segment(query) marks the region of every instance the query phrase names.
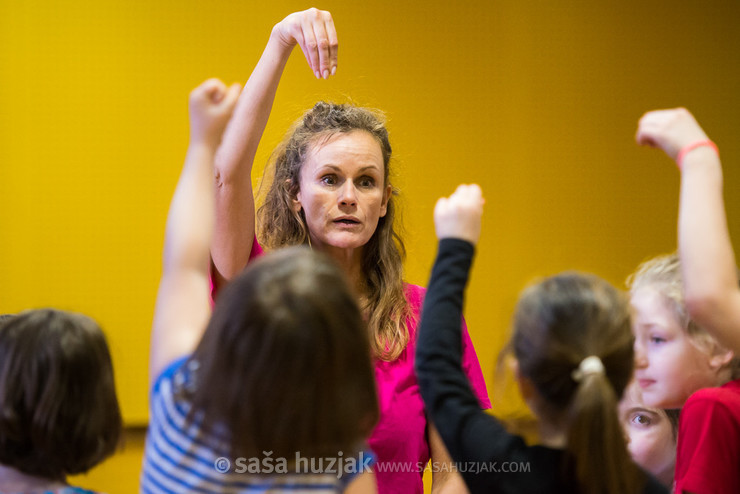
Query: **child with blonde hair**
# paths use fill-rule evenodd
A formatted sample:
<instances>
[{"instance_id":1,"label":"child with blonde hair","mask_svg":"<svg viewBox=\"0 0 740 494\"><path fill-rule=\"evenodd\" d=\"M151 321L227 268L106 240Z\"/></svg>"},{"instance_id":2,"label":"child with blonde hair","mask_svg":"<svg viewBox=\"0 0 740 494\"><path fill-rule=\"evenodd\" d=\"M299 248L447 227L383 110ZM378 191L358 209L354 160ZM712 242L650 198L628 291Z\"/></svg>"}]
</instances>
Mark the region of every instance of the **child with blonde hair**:
<instances>
[{"instance_id":1,"label":"child with blonde hair","mask_svg":"<svg viewBox=\"0 0 740 494\"><path fill-rule=\"evenodd\" d=\"M635 335L635 379L640 387L645 402L648 406L667 409L682 408L687 399L696 391L703 388L719 386L731 380L737 367L733 352L723 347L708 333L691 319L686 309L683 296L683 281L679 256L675 253L656 257L641 264L633 275L627 281L635 314L633 327Z\"/></svg>"},{"instance_id":2,"label":"child with blonde hair","mask_svg":"<svg viewBox=\"0 0 740 494\"><path fill-rule=\"evenodd\" d=\"M681 189L679 219L679 257L675 256L654 262L654 267L640 269L633 284L633 299L638 310L638 344L637 378L646 400L657 406L682 407L679 427L675 476L675 492L710 493L740 493L740 381L733 352L740 352L740 293L735 262L726 222L722 194L722 172L718 149L685 108L647 112L640 120L636 138L639 144L660 148L676 162L681 173Z\"/></svg>"}]
</instances>

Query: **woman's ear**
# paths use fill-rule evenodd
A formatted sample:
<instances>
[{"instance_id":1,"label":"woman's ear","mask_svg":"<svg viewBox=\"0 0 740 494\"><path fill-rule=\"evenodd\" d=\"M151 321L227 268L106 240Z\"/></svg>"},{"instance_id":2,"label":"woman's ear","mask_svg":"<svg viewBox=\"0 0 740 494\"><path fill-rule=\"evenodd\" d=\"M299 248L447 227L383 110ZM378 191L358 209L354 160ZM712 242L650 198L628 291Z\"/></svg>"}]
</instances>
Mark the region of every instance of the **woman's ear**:
<instances>
[{"instance_id":1,"label":"woman's ear","mask_svg":"<svg viewBox=\"0 0 740 494\"><path fill-rule=\"evenodd\" d=\"M291 179L285 179L285 187L288 192L292 197L291 202L292 200L292 207L294 212L298 213L301 211L302 207L300 196L300 190L297 190L294 195L292 192L293 187Z\"/></svg>"},{"instance_id":2,"label":"woman's ear","mask_svg":"<svg viewBox=\"0 0 740 494\"><path fill-rule=\"evenodd\" d=\"M389 184L386 188L384 194L380 212L380 217L384 217L387 213L387 208L389 200L392 194L393 190L392 186Z\"/></svg>"}]
</instances>

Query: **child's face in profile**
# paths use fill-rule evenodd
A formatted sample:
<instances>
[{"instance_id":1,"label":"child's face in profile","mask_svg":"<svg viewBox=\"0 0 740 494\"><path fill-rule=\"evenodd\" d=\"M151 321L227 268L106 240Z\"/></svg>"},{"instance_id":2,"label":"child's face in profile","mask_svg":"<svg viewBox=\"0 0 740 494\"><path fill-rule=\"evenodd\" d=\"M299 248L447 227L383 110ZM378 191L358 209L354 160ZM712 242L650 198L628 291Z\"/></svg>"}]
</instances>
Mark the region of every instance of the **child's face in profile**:
<instances>
[{"instance_id":1,"label":"child's face in profile","mask_svg":"<svg viewBox=\"0 0 740 494\"><path fill-rule=\"evenodd\" d=\"M710 354L697 347L683 328L665 299L657 290L648 286L639 289L633 293L631 300L635 313L633 328L635 336L635 380L641 389L643 401L648 407L668 409L681 408L690 395L699 389L717 385L717 372L710 364Z\"/></svg>"},{"instance_id":2,"label":"child's face in profile","mask_svg":"<svg viewBox=\"0 0 740 494\"><path fill-rule=\"evenodd\" d=\"M663 410L645 406L643 402L637 382L633 381L625 391L624 396L619 405L619 416L628 440L628 448L633 460L645 470L667 485L671 485L673 480L675 464L675 453L676 445L672 424Z\"/></svg>"}]
</instances>

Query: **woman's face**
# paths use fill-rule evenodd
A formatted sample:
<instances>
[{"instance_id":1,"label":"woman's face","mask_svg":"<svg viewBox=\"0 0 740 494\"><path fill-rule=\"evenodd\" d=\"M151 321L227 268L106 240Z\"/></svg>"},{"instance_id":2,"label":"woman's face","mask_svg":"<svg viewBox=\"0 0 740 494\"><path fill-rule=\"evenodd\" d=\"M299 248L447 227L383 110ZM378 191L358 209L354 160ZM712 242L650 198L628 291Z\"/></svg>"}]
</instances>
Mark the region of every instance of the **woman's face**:
<instances>
[{"instance_id":1,"label":"woman's face","mask_svg":"<svg viewBox=\"0 0 740 494\"><path fill-rule=\"evenodd\" d=\"M676 446L672 424L663 410L646 406L642 400L639 385L634 381L625 391L624 396L619 406L620 419L628 440L628 448L634 461L644 469L652 474L658 479L668 485L672 483L674 474Z\"/></svg>"},{"instance_id":2,"label":"woman's face","mask_svg":"<svg viewBox=\"0 0 740 494\"><path fill-rule=\"evenodd\" d=\"M304 211L312 245L321 250L344 249L360 249L369 241L376 229L380 218L385 216L392 188L385 184L383 156L380 145L369 132L356 130L346 133L337 133L325 141L321 141L310 150L300 172L299 190L294 201L295 211Z\"/></svg>"}]
</instances>

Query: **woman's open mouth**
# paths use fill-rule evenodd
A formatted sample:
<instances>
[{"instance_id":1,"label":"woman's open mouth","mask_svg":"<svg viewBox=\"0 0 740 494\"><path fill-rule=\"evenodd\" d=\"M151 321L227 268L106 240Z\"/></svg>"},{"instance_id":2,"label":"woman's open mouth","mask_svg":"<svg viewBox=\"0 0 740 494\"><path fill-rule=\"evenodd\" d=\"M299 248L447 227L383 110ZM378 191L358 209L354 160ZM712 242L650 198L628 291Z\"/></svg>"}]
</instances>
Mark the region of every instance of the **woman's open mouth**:
<instances>
[{"instance_id":1,"label":"woman's open mouth","mask_svg":"<svg viewBox=\"0 0 740 494\"><path fill-rule=\"evenodd\" d=\"M343 218L339 218L333 221L336 224L344 225L348 226L359 225L360 223L359 221L353 218L345 217Z\"/></svg>"}]
</instances>

